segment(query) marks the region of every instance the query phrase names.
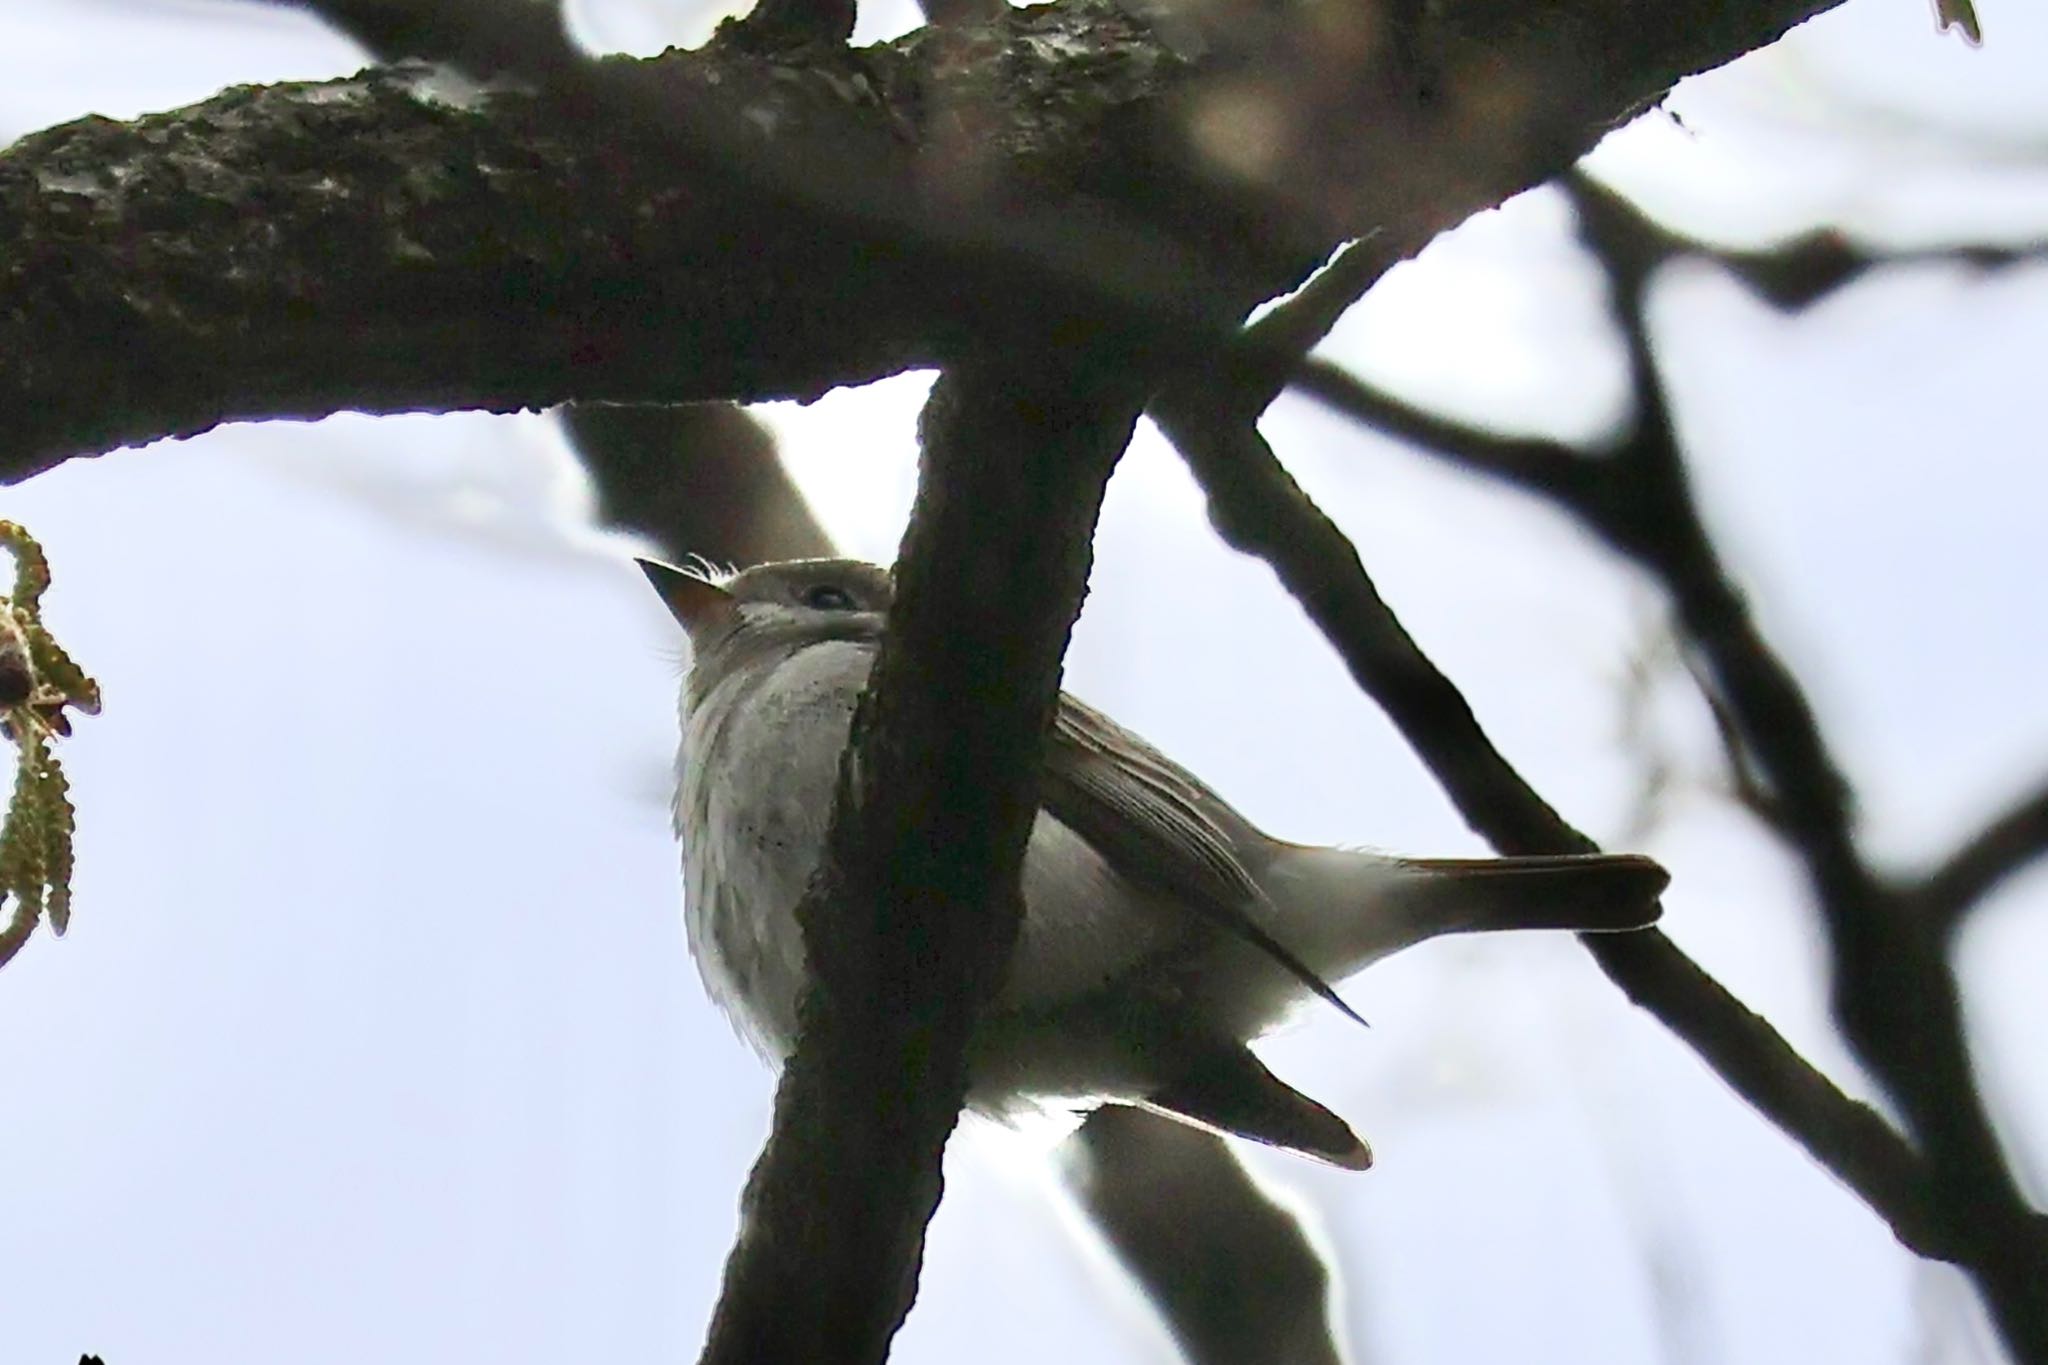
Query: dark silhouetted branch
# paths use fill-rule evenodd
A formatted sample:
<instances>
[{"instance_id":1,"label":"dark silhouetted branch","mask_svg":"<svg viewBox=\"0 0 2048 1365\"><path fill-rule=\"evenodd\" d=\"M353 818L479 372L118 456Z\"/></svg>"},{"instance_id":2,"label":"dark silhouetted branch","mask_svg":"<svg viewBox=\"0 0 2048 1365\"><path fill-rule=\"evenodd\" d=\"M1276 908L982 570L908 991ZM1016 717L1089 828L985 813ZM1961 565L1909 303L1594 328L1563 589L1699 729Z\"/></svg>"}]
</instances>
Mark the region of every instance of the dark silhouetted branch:
<instances>
[{"instance_id":1,"label":"dark silhouetted branch","mask_svg":"<svg viewBox=\"0 0 2048 1365\"><path fill-rule=\"evenodd\" d=\"M716 563L744 566L769 560L826 556L833 548L778 459L772 434L756 419L734 404L711 403L661 407L570 406L562 413L566 429L597 490L599 519L649 537L674 563L696 554Z\"/></svg>"},{"instance_id":2,"label":"dark silhouetted branch","mask_svg":"<svg viewBox=\"0 0 2048 1365\"><path fill-rule=\"evenodd\" d=\"M1304 1365L1341 1365L1330 1310L1330 1274L1294 1216L1261 1191L1223 1139L1134 1108L1108 1105L1094 1113L1059 1151L1067 1183L1114 1251L1165 1316L1176 1342L1191 1365L1240 1365L1261 1360Z\"/></svg>"},{"instance_id":3,"label":"dark silhouetted branch","mask_svg":"<svg viewBox=\"0 0 2048 1365\"><path fill-rule=\"evenodd\" d=\"M1227 351L1232 382L1211 396L1218 401L1227 394L1233 410L1247 420L1256 420L1289 382L1309 352L1326 337L1340 319L1398 260L1376 236L1350 243L1294 295L1245 328Z\"/></svg>"},{"instance_id":4,"label":"dark silhouetted branch","mask_svg":"<svg viewBox=\"0 0 2048 1365\"><path fill-rule=\"evenodd\" d=\"M1931 917L1946 933L1952 934L1970 912L2005 881L2048 853L2048 785L2044 785L1990 822L1908 892L1920 912Z\"/></svg>"},{"instance_id":5,"label":"dark silhouetted branch","mask_svg":"<svg viewBox=\"0 0 2048 1365\"><path fill-rule=\"evenodd\" d=\"M719 1364L878 1362L913 1298L925 1226L940 1196L940 1157L965 1096L967 1036L1003 970L1021 911L1017 877L1038 797L1037 765L1058 689L1061 654L1085 587L1093 528L1106 480L1134 425L1143 394L1081 362L1011 354L996 363L943 374L926 408L920 493L897 567L898 596L870 686L857 711L824 865L799 911L814 983L802 1007L799 1043L778 1089L773 1134L744 1192L742 1224L704 1359Z\"/></svg>"},{"instance_id":6,"label":"dark silhouetted branch","mask_svg":"<svg viewBox=\"0 0 2048 1365\"><path fill-rule=\"evenodd\" d=\"M1245 309L1296 285L1341 239L1364 236L1389 261L1411 254L1446 227L1560 171L1617 122L1659 98L1675 80L1766 43L1835 0L1675 0L1649 25L1631 0L1473 0L1431 11L1432 99L1402 104L1407 85L1248 66L1229 23L1167 40L1115 0L1060 0L854 52L822 42L772 59L725 43L650 60L579 60L557 41L548 6L520 3L499 46L480 26L504 7L463 0L418 6L339 0L320 7L385 51L412 46L518 78L474 87L417 66L318 85L235 91L188 110L124 125L92 119L23 139L0 158L0 407L15 415L0 447L0 479L18 479L75 454L199 431L226 420L374 411L535 408L573 400L664 402L806 396L957 355L979 343L1111 318L1160 350L1196 359L1228 341ZM1274 99L1299 137L1262 169L1216 158L1188 111L1250 79Z\"/></svg>"},{"instance_id":7,"label":"dark silhouetted branch","mask_svg":"<svg viewBox=\"0 0 2048 1365\"><path fill-rule=\"evenodd\" d=\"M1163 1317L1191 1363L1229 1365L1261 1355L1265 1344L1277 1342L1276 1356L1309 1365L1339 1360L1329 1316L1328 1273L1296 1217L1267 1198L1223 1139L1139 1110L1110 1105L1092 1115L1060 1150L1060 1167L1075 1197ZM693 552L739 565L835 552L777 461L770 433L733 405L707 404L670 408L571 408L563 415L575 447L598 488L600 519L650 538L672 562Z\"/></svg>"},{"instance_id":8,"label":"dark silhouetted branch","mask_svg":"<svg viewBox=\"0 0 2048 1365\"><path fill-rule=\"evenodd\" d=\"M1636 392L1635 426L1590 489L1599 495L1577 509L1607 540L1658 575L1768 794L1772 824L1803 861L1829 931L1835 1011L1848 1041L1900 1110L1924 1160L1932 1210L1955 1254L1978 1284L2008 1346L2020 1360L2048 1362L2048 1221L2027 1205L2014 1180L1977 1088L1963 1028L1960 1000L1941 932L1871 869L1856 846L1851 791L1796 677L1770 647L1712 545L1692 497L1666 392L1652 352L1644 303L1661 242L1640 211L1610 191L1577 176L1567 181L1584 238L1608 271Z\"/></svg>"},{"instance_id":9,"label":"dark silhouetted branch","mask_svg":"<svg viewBox=\"0 0 2048 1365\"><path fill-rule=\"evenodd\" d=\"M1984 273L2048 259L2048 239L1947 244L1922 247L1888 247L1862 242L1843 229L1823 226L1768 247L1749 249L1722 246L1663 224L1589 177L1579 177L1575 196L1610 196L1625 204L1632 219L1632 250L1646 255L1645 265L1685 257L1709 261L1748 284L1762 299L1781 311L1797 312L1876 271L1948 263Z\"/></svg>"},{"instance_id":10,"label":"dark silhouetted branch","mask_svg":"<svg viewBox=\"0 0 2048 1365\"><path fill-rule=\"evenodd\" d=\"M1704 1054L1725 1078L1860 1193L1915 1250L1964 1265L1978 1281L2015 1355L2033 1361L2048 1352L2048 1231L2014 1186L1973 1084L1952 976L1941 952L1941 916L1914 913L1930 904L1925 888L1906 893L1879 882L1854 845L1850 793L1798 682L1764 641L1698 516L1644 317L1651 273L1676 250L1670 235L1614 193L1576 175L1566 182L1588 241L1608 271L1637 398L1635 421L1611 449L1580 451L1553 442L1503 437L1429 414L1324 364L1305 364L1297 381L1327 403L1435 452L1553 499L1665 584L1741 766L1760 790L1755 805L1805 860L1835 945L1837 1006L1847 1032L1907 1115L1918 1153L1868 1110L1847 1100L1657 934L1587 941L1606 970ZM1315 510L1248 427L1187 425L1174 434L1209 489L1225 529L1270 561L1435 770L1469 820L1503 850L1535 851L1577 841L1492 752L1451 687L1403 639L1368 584L1341 588L1356 568L1355 552ZM2025 802L1969 846L1931 880L1936 898L1970 898L2039 849L2048 796Z\"/></svg>"},{"instance_id":11,"label":"dark silhouetted branch","mask_svg":"<svg viewBox=\"0 0 2048 1365\"><path fill-rule=\"evenodd\" d=\"M567 37L560 0L267 0L281 7L304 10L319 16L382 62L410 59L452 63L479 75L513 72L550 78L586 60Z\"/></svg>"},{"instance_id":12,"label":"dark silhouetted branch","mask_svg":"<svg viewBox=\"0 0 2048 1365\"><path fill-rule=\"evenodd\" d=\"M1506 436L1429 412L1327 361L1311 358L1301 363L1293 377L1293 388L1374 429L1416 445L1425 453L1442 456L1537 492L1565 493L1578 488L1593 477L1579 451L1548 439Z\"/></svg>"},{"instance_id":13,"label":"dark silhouetted branch","mask_svg":"<svg viewBox=\"0 0 2048 1365\"><path fill-rule=\"evenodd\" d=\"M1236 548L1264 559L1337 651L1359 686L1385 710L1476 832L1504 853L1580 852L1595 847L1536 793L1489 741L1462 695L1416 645L1374 587L1349 540L1286 474L1259 433L1241 423L1206 425L1199 412L1164 414L1153 410L1204 486L1219 533ZM1740 1095L1878 1211L1903 1241L1926 1254L1954 1259L1944 1229L1930 1214L1913 1154L1876 1113L1848 1098L1806 1062L1769 1026L1655 930L1625 935L1588 936L1584 941L1612 980L1684 1041Z\"/></svg>"},{"instance_id":14,"label":"dark silhouetted branch","mask_svg":"<svg viewBox=\"0 0 2048 1365\"><path fill-rule=\"evenodd\" d=\"M1258 356L1243 373L1228 370L1177 386L1151 409L1208 493L1212 520L1228 544L1264 559L1342 657L1357 684L1387 712L1474 830L1505 854L1591 851L1595 846L1542 799L1488 739L1458 688L1426 657L1378 593L1351 542L1285 472L1234 393L1268 395L1270 356ZM1587 937L1583 940L1613 980L1688 1044L1738 1092L1871 1204L1906 1243L1938 1255L1944 1239L1927 1210L1912 1153L1878 1115L1845 1096L1779 1036L1657 931ZM1579 482L1581 461L1562 446L1489 437L1437 419L1361 384L1346 382L1341 393L1363 418L1417 440L1447 439L1535 486ZM1312 344L1329 325L1297 325L1282 316L1298 299L1268 315L1275 331L1293 328L1297 344ZM1349 379L1337 371L1318 367L1324 378Z\"/></svg>"}]
</instances>

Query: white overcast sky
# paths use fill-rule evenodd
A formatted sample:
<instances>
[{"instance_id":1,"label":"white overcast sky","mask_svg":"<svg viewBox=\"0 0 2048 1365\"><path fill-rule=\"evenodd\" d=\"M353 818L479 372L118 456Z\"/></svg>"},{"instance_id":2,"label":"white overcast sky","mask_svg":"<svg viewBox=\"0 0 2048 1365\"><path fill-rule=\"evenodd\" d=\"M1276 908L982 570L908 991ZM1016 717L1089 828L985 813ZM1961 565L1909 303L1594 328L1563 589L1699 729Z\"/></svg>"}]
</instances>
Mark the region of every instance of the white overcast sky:
<instances>
[{"instance_id":1,"label":"white overcast sky","mask_svg":"<svg viewBox=\"0 0 2048 1365\"><path fill-rule=\"evenodd\" d=\"M680 641L614 540L589 528L586 490L547 418L452 417L251 426L72 464L0 496L51 551L50 622L104 684L108 709L63 748L81 810L75 926L0 970L1 1361L119 1365L684 1359L699 1345L773 1082L703 999L684 948L665 805ZM1987 1359L1955 1280L1925 1266L1617 993L1567 940L1441 943L1375 969L1348 987L1374 1031L1318 1016L1268 1049L1275 1068L1352 1119L1381 1156L1365 1176L1252 1153L1332 1251L1360 1361L1862 1362ZM1872 279L1789 321L1703 269L1667 279L1656 309L1710 517L1861 784L1869 843L1890 867L1925 861L2048 770L2042 356L2048 353L2048 271L1930 268ZM1266 426L1289 465L1358 541L1381 586L1517 763L1578 824L1670 863L1669 933L1834 1074L1864 1090L1827 1028L1812 921L1786 859L1723 799L1703 711L1667 662L1649 692L1649 730L1680 776L1655 828L1638 830L1621 686L1659 619L1654 596L1562 519L1285 400ZM1597 164L1664 212L1742 242L1825 221L1901 244L2035 231L2048 219L2048 15L2022 0L1980 0L1988 46L1938 39L1917 0L1856 0L1775 50L1700 83L1601 151ZM1114 481L1068 684L1176 754L1278 835L1433 854L1476 844L1264 570L1217 545L1186 475L1148 432ZM1474 221L1395 274L1332 338L1329 353L1459 415L1574 437L1601 428L1619 403L1620 368L1562 207L1539 193ZM903 1362L1165 1361L1170 1350L1069 1214L1029 1144L975 1130L956 1146ZM301 16L212 0L9 0L0 7L0 140L91 112L121 118L196 101L227 84L346 74L354 53ZM821 518L851 552L889 559L913 488L912 420L926 381L914 376L772 415ZM1973 1019L2007 1133L2029 1180L2048 1162L2048 1078L2039 1067L2048 877L2034 874L1988 907L1964 944ZM589 42L643 50L701 35L715 14L655 0L584 0L578 19ZM901 4L865 9L875 33L910 22Z\"/></svg>"}]
</instances>

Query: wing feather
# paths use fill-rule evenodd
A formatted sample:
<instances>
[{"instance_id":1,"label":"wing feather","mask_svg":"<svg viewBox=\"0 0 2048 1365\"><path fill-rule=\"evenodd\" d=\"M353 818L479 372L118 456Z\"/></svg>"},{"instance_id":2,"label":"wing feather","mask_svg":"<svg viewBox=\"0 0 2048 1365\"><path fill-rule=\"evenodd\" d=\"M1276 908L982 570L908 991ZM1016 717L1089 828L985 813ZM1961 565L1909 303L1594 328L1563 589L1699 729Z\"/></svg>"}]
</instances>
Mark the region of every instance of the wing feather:
<instances>
[{"instance_id":1,"label":"wing feather","mask_svg":"<svg viewBox=\"0 0 2048 1365\"><path fill-rule=\"evenodd\" d=\"M1046 753L1041 801L1046 811L1089 843L1128 882L1149 889L1259 950L1317 995L1360 1024L1366 1023L1327 983L1260 923L1251 910L1268 904L1264 893L1235 850L1239 840L1261 837L1249 823L1186 770L1102 714L1072 698L1063 696Z\"/></svg>"}]
</instances>

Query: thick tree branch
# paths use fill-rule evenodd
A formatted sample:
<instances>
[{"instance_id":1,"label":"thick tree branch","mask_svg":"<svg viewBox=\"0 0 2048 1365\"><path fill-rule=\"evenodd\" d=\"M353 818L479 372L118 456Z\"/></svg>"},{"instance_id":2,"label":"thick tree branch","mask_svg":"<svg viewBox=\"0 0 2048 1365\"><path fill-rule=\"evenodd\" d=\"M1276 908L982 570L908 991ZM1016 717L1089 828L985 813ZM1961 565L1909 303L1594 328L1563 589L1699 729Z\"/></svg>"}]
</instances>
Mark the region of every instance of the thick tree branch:
<instances>
[{"instance_id":1,"label":"thick tree branch","mask_svg":"<svg viewBox=\"0 0 2048 1365\"><path fill-rule=\"evenodd\" d=\"M745 1190L742 1225L704 1359L721 1364L879 1361L913 1297L925 1226L940 1196L940 1156L966 1093L968 1036L1006 961L1020 912L1017 877L1037 800L1037 765L1057 694L1062 650L1085 586L1093 526L1106 480L1134 425L1142 395L1099 357L1052 359L1039 352L944 374L926 409L920 494L897 568L899 594L871 683L857 713L824 864L800 911L814 984L803 1005L800 1040L778 1090L774 1132Z\"/></svg>"},{"instance_id":2,"label":"thick tree branch","mask_svg":"<svg viewBox=\"0 0 2048 1365\"><path fill-rule=\"evenodd\" d=\"M590 63L546 96L411 66L324 85L235 91L194 109L125 126L94 119L23 140L0 159L0 215L13 229L0 250L0 404L15 415L0 449L0 475L18 478L69 454L246 417L309 416L335 410L510 409L573 399L632 401L800 397L1116 312L1215 333L1260 297L1293 284L1314 256L1210 251L1216 197L1169 168L1145 175L1160 210L1148 220L1115 210L1111 191L1158 150L1143 118L1192 76L1189 67L1107 0L1007 16L968 55L916 36L865 53L813 52L799 65L723 46L657 60ZM971 107L988 134L975 145L977 198L937 185L919 129L927 102Z\"/></svg>"},{"instance_id":3,"label":"thick tree branch","mask_svg":"<svg viewBox=\"0 0 2048 1365\"><path fill-rule=\"evenodd\" d=\"M189 110L125 125L92 119L23 140L0 158L0 405L14 416L0 448L0 478L17 479L75 453L202 430L224 420L367 410L517 409L576 399L652 401L807 396L957 354L988 339L1112 316L1162 351L1199 354L1222 342L1245 307L1290 287L1342 238L1365 235L1395 260L1448 226L1554 173L1680 77L1767 42L1831 0L1675 0L1652 26L1628 0L1469 0L1446 8L1429 35L1434 96L1425 108L1347 68L1302 73L1224 32L1199 34L1189 56L1111 0L1066 0L857 52L820 47L772 60L728 44L652 60L567 63L532 72L542 95L410 69L320 85L234 91ZM1217 140L1219 98L1266 98L1289 139L1256 164Z\"/></svg>"},{"instance_id":4,"label":"thick tree branch","mask_svg":"<svg viewBox=\"0 0 2048 1365\"><path fill-rule=\"evenodd\" d=\"M1136 1109L1107 1105L1095 1112L1060 1150L1060 1168L1074 1196L1163 1317L1189 1360L1200 1365L1229 1365L1267 1353L1307 1365L1340 1359L1329 1311L1329 1275L1296 1216L1268 1199L1224 1139ZM672 562L694 553L739 565L835 552L776 460L772 437L754 418L729 404L668 408L572 408L564 414L570 436L599 490L599 519L650 538Z\"/></svg>"}]
</instances>

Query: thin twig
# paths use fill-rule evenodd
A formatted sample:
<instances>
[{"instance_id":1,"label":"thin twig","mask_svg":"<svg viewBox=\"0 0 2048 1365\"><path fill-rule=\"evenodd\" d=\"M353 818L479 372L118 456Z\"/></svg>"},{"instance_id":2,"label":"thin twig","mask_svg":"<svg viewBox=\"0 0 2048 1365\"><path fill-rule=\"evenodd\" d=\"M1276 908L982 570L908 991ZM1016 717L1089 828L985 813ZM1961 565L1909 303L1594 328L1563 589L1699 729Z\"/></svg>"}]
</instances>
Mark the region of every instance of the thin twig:
<instances>
[{"instance_id":1,"label":"thin twig","mask_svg":"<svg viewBox=\"0 0 2048 1365\"><path fill-rule=\"evenodd\" d=\"M1581 453L1571 447L1548 439L1507 436L1469 425L1425 410L1321 358L1306 358L1291 377L1294 388L1362 424L1415 445L1422 452L1457 462L1538 492L1560 494L1577 490L1592 476Z\"/></svg>"},{"instance_id":2,"label":"thin twig","mask_svg":"<svg viewBox=\"0 0 2048 1365\"><path fill-rule=\"evenodd\" d=\"M2048 1222L2027 1205L2014 1180L1977 1088L1963 1028L1959 995L1940 932L1872 871L1855 843L1852 791L1796 678L1767 643L1703 527L1685 472L1679 439L1649 336L1645 298L1661 243L1639 210L1612 192L1576 175L1565 180L1585 240L1608 271L1637 397L1634 429L1577 509L1606 539L1658 576L1767 787L1775 827L1803 861L1830 935L1834 1008L1847 1039L1901 1111L1925 1162L1935 1218L1983 1293L2008 1347L2022 1360L2048 1362Z\"/></svg>"},{"instance_id":3,"label":"thin twig","mask_svg":"<svg viewBox=\"0 0 2048 1365\"><path fill-rule=\"evenodd\" d=\"M1377 592L1350 541L1286 474L1237 395L1266 393L1266 355L1237 371L1180 385L1153 404L1152 414L1180 450L1209 495L1212 520L1227 543L1265 560L1343 658L1354 679L1391 717L1475 830L1504 853L1587 852L1596 846L1551 808L1492 745L1459 690L1425 655ZM1944 1237L1929 1215L1913 1153L1876 1113L1850 1099L1658 931L1627 935L1589 936L1584 940L1610 978L1698 1052L1728 1083L1866 1200L1907 1244L1937 1255ZM1481 437L1312 363L1307 371L1332 380L1380 426L1418 440L1455 438L1497 472L1539 489L1586 486L1587 462L1554 443ZM1312 342L1328 328L1292 327L1285 314L1300 298L1276 309L1264 322Z\"/></svg>"},{"instance_id":4,"label":"thin twig","mask_svg":"<svg viewBox=\"0 0 2048 1365\"><path fill-rule=\"evenodd\" d=\"M1376 235L1348 243L1333 259L1298 291L1243 331L1228 351L1234 380L1227 390L1236 409L1249 421L1265 411L1288 383L1304 358L1327 336L1344 314L1399 260Z\"/></svg>"},{"instance_id":5,"label":"thin twig","mask_svg":"<svg viewBox=\"0 0 2048 1365\"><path fill-rule=\"evenodd\" d=\"M1256 431L1237 423L1207 425L1199 412L1155 406L1153 412L1204 485L1219 532L1234 547L1265 560L1342 657L1356 682L1384 709L1475 831L1504 853L1582 852L1596 847L1548 805L1493 746L1455 685L1427 658L1380 597L1350 542L1293 481ZM1795 1052L1778 1034L1657 931L1588 937L1585 941L1608 976L1699 1054L1727 1083L1868 1203L1906 1244L1927 1255L1953 1258L1947 1231L1930 1216L1917 1163L1907 1145L1869 1108L1850 1099Z\"/></svg>"},{"instance_id":6,"label":"thin twig","mask_svg":"<svg viewBox=\"0 0 2048 1365\"><path fill-rule=\"evenodd\" d=\"M1921 247L1886 247L1859 241L1843 228L1828 226L1811 230L1765 248L1728 248L1671 227L1632 206L1635 246L1657 264L1679 257L1708 261L1749 285L1765 301L1782 312L1798 312L1876 271L1906 267L1948 265L1989 273L2048 258L2048 240L2040 237L2009 242L1962 242ZM1574 176L1575 193L1614 193L1592 177L1579 173Z\"/></svg>"},{"instance_id":7,"label":"thin twig","mask_svg":"<svg viewBox=\"0 0 2048 1365\"><path fill-rule=\"evenodd\" d=\"M1908 893L1922 913L1932 918L1945 934L1952 934L1970 912L2005 881L2048 853L2048 784L2044 784L1983 827Z\"/></svg>"},{"instance_id":8,"label":"thin twig","mask_svg":"<svg viewBox=\"0 0 2048 1365\"><path fill-rule=\"evenodd\" d=\"M833 547L778 458L773 437L760 421L734 403L661 406L571 405L561 413L564 426L596 488L599 519L649 537L672 562L694 555L741 566L766 561L831 555Z\"/></svg>"},{"instance_id":9,"label":"thin twig","mask_svg":"<svg viewBox=\"0 0 2048 1365\"><path fill-rule=\"evenodd\" d=\"M2044 1240L2040 1218L2017 1195L1978 1099L1963 1043L1954 988L1935 937L1902 896L1879 883L1854 846L1848 784L1831 758L1803 690L1762 638L1704 530L1683 471L1672 414L1651 350L1642 307L1650 273L1674 248L1632 205L1592 183L1575 179L1568 187L1611 278L1638 399L1635 424L1615 450L1581 453L1555 443L1498 437L1422 412L1324 365L1307 373L1318 396L1427 447L1542 494L1575 512L1609 543L1653 571L1671 592L1683 628L1699 652L1719 704L1738 727L1737 741L1766 786L1761 808L1805 859L1836 942L1838 1004L1847 1030L1907 1112L1914 1134L1928 1145L1924 1176L1911 1152L1891 1151L1894 1190L1907 1192L1917 1222L1912 1233L1862 1186L1857 1186L1915 1249L1967 1264L1978 1278L2012 1348L2024 1359L2042 1358ZM2000 836L2023 841L2040 811L2023 806ZM1593 945L1604 963L1630 940ZM1879 1146L1896 1146L1888 1130Z\"/></svg>"},{"instance_id":10,"label":"thin twig","mask_svg":"<svg viewBox=\"0 0 2048 1365\"><path fill-rule=\"evenodd\" d=\"M1226 1142L1216 1136L1138 1109L1111 1105L1096 1110L1058 1152L1066 1181L1112 1248L1157 1304L1189 1365L1235 1365L1264 1361L1298 1365L1340 1365L1344 1358L1332 1323L1329 1269L1304 1234L1298 1218L1260 1189Z\"/></svg>"},{"instance_id":11,"label":"thin twig","mask_svg":"<svg viewBox=\"0 0 2048 1365\"><path fill-rule=\"evenodd\" d=\"M552 76L587 60L568 37L559 0L270 0L277 5L313 12L356 41L381 62L410 58L453 63L480 76L512 71L532 76Z\"/></svg>"}]
</instances>

